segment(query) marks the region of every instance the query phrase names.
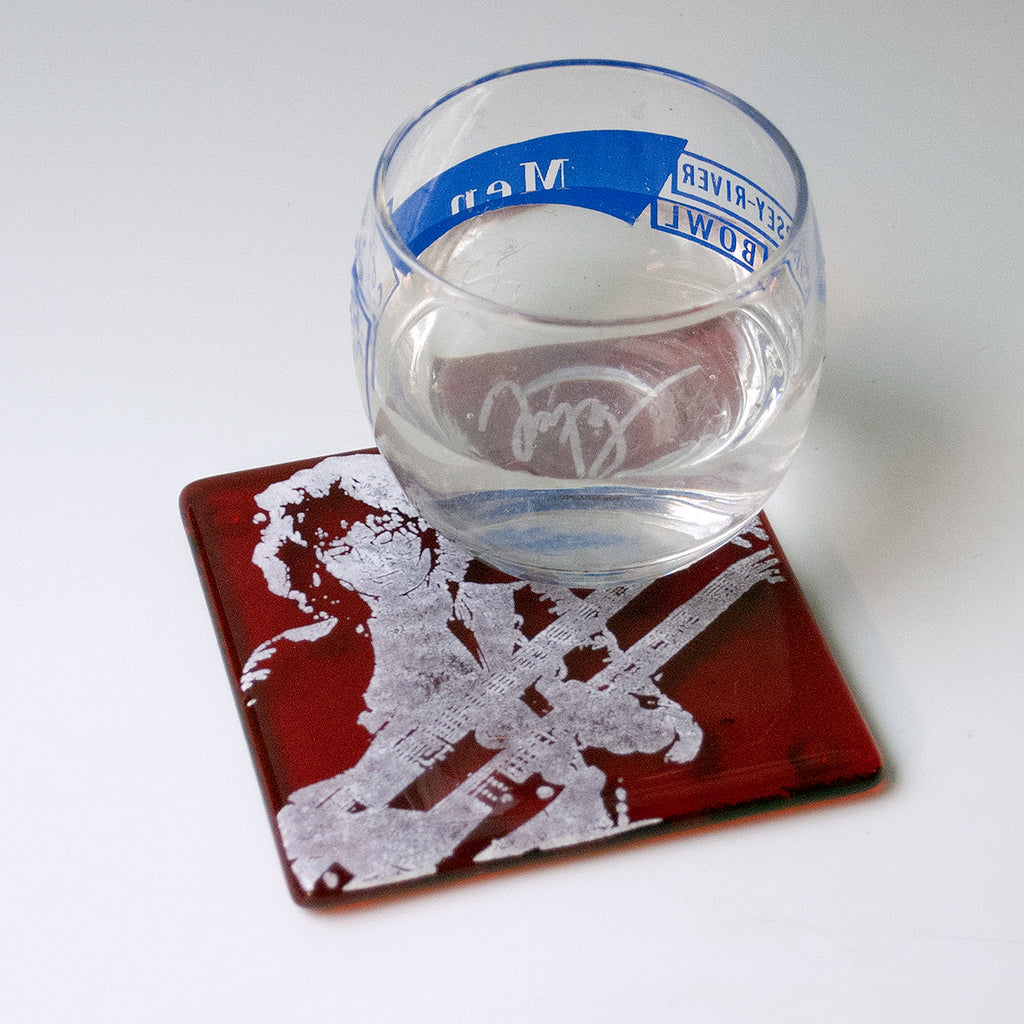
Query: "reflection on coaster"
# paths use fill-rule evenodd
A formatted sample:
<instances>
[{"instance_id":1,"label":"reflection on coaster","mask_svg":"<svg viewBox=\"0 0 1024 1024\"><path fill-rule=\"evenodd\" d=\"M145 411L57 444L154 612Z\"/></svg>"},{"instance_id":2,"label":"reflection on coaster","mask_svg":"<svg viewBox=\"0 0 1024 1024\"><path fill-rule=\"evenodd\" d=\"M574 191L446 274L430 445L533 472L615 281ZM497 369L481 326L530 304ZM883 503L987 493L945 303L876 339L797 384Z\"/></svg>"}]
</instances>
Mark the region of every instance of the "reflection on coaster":
<instances>
[{"instance_id":1,"label":"reflection on coaster","mask_svg":"<svg viewBox=\"0 0 1024 1024\"><path fill-rule=\"evenodd\" d=\"M361 452L199 480L182 492L182 511L236 693L291 891L301 905L324 906L395 890L418 880L450 878L627 836L638 837L865 788L880 777L880 756L764 517L737 539L689 569L654 582L587 591L517 581L480 563L420 520L376 452Z\"/></svg>"}]
</instances>

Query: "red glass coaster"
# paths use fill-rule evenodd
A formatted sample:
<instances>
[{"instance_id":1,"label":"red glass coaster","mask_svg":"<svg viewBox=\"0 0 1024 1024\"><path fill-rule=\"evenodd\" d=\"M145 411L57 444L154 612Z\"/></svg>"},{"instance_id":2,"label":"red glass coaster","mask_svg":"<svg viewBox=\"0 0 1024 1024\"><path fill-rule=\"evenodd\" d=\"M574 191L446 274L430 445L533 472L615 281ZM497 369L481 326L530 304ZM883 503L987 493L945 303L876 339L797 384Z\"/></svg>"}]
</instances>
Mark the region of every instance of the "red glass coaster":
<instances>
[{"instance_id":1,"label":"red glass coaster","mask_svg":"<svg viewBox=\"0 0 1024 1024\"><path fill-rule=\"evenodd\" d=\"M865 789L881 775L879 754L764 516L735 540L689 569L651 583L588 591L519 581L483 565L418 518L377 453L359 452L210 478L190 484L181 495L182 512L230 673L291 891L301 905L324 906L400 888L422 880L452 878L550 854Z\"/></svg>"}]
</instances>

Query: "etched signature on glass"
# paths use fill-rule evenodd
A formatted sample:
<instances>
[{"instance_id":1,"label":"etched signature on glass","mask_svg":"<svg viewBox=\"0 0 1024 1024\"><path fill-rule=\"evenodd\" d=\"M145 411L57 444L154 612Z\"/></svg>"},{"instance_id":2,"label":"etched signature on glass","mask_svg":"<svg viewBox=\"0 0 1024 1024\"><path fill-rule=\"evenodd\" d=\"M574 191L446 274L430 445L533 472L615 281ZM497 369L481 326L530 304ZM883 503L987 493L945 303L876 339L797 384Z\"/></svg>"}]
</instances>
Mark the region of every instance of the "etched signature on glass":
<instances>
[{"instance_id":1,"label":"etched signature on glass","mask_svg":"<svg viewBox=\"0 0 1024 1024\"><path fill-rule=\"evenodd\" d=\"M678 382L701 370L697 364L682 370L653 386L644 385L632 374L612 368L574 367L543 375L524 388L512 380L503 380L494 385L486 395L478 419L478 431L485 432L490 424L493 407L499 398L508 393L518 406L518 416L514 422L509 445L513 455L519 462L528 463L533 459L538 438L557 430L557 444L568 446L577 479L594 479L613 474L628 458L627 430L631 423L663 394L671 390ZM631 390L639 390L642 396L620 417L603 400L590 396L574 403L563 400L550 409L533 410L530 400L537 394L547 392L555 385L570 381L606 380L617 384L622 377ZM588 463L581 431L584 426L596 433L606 433L606 439Z\"/></svg>"},{"instance_id":2,"label":"etched signature on glass","mask_svg":"<svg viewBox=\"0 0 1024 1024\"><path fill-rule=\"evenodd\" d=\"M292 792L278 814L279 831L296 879L307 893L320 886L353 890L427 876L454 857L478 862L602 838L653 822L631 818L627 787L595 766L587 752L660 757L665 764L686 764L700 752L704 734L691 715L658 687L661 667L759 581L781 581L773 549L751 545L755 528L736 542L748 550L643 636L623 646L608 623L647 586L636 584L589 592L521 581L473 567L473 557L432 530L409 503L379 456L361 454L329 458L256 495L262 532L252 557L273 593L289 598L310 615L310 623L272 638L254 650L243 670L240 686L249 692L272 676L279 646L318 642L339 626L330 612L332 587L357 592L368 610L363 624L372 641L374 663L358 722L371 737L359 761L347 770ZM342 495L349 518L323 512Z\"/></svg>"}]
</instances>

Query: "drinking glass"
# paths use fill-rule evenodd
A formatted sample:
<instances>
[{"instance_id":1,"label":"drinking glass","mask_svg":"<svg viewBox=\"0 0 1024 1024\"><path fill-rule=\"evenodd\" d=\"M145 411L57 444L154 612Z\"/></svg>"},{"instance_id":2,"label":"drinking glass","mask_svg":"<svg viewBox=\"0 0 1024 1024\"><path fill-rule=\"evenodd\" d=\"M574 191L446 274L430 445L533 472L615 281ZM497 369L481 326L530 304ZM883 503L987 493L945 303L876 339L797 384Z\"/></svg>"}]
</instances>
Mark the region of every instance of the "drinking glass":
<instances>
[{"instance_id":1,"label":"drinking glass","mask_svg":"<svg viewBox=\"0 0 1024 1024\"><path fill-rule=\"evenodd\" d=\"M352 305L356 367L378 448L424 520L484 561L517 577L588 587L652 578L689 565L737 535L753 520L786 471L805 432L823 360L825 271L803 167L783 135L749 104L705 82L673 71L623 62L568 60L502 70L451 92L399 129L382 153L356 247Z\"/></svg>"}]
</instances>

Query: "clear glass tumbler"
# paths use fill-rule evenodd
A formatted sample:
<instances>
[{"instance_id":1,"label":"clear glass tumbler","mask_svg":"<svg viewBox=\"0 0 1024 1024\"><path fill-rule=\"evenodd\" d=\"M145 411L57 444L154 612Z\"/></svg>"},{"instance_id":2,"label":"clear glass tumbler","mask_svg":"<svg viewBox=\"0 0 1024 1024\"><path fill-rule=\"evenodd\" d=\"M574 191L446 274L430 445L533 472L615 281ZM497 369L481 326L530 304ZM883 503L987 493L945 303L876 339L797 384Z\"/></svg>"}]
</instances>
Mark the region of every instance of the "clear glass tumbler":
<instances>
[{"instance_id":1,"label":"clear glass tumbler","mask_svg":"<svg viewBox=\"0 0 1024 1024\"><path fill-rule=\"evenodd\" d=\"M398 130L382 153L356 250L352 306L356 362L378 447L424 520L483 560L516 576L586 587L650 578L684 567L726 542L751 522L782 478L805 432L823 360L825 272L802 164L779 131L747 103L702 81L669 70L610 61L562 61L503 70L452 92Z\"/></svg>"}]
</instances>

